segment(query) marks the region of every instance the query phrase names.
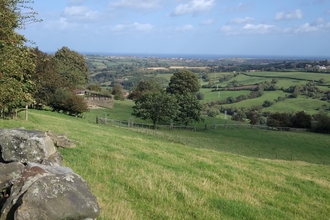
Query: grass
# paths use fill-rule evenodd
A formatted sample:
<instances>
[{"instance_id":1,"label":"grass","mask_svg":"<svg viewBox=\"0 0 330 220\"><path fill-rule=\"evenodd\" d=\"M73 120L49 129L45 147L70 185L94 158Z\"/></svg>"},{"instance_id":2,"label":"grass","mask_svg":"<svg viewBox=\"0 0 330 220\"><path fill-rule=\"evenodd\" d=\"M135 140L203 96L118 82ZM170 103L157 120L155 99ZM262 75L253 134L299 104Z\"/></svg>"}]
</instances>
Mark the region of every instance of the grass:
<instances>
[{"instance_id":1,"label":"grass","mask_svg":"<svg viewBox=\"0 0 330 220\"><path fill-rule=\"evenodd\" d=\"M101 215L98 219L327 219L330 214L330 179L329 166L317 163L256 158L249 156L247 152L258 151L262 154L276 152L289 152L303 156L320 159L320 155L329 160L329 150L330 136L308 133L304 133L227 129L207 130L203 132L173 131L155 131L145 132L94 124L85 119L75 118L48 111L38 111L30 110L29 123L21 120L0 121L0 127L21 127L65 133L72 139L77 141L77 148L60 150L64 157L64 163L85 179L91 187L92 192L96 195L101 206ZM178 139L187 139L186 143L182 145ZM241 155L228 152L239 150ZM127 108L128 103L124 102Z\"/></svg>"},{"instance_id":2,"label":"grass","mask_svg":"<svg viewBox=\"0 0 330 220\"><path fill-rule=\"evenodd\" d=\"M260 76L275 77L273 78L280 77L284 77L295 78L303 80L312 80L317 81L322 78L324 78L328 83L330 80L330 74L328 73L321 73L303 72L295 72L291 71L293 72L259 72L247 73L247 74L256 76Z\"/></svg>"},{"instance_id":3,"label":"grass","mask_svg":"<svg viewBox=\"0 0 330 220\"><path fill-rule=\"evenodd\" d=\"M219 94L218 92L212 92L211 89L207 88L203 88L199 90L205 95L203 101L202 99L202 103L203 103L215 100L224 100L231 96L236 97L240 95L247 95L251 93L252 92L247 90L237 91L220 91L220 98L219 96L218 98Z\"/></svg>"},{"instance_id":4,"label":"grass","mask_svg":"<svg viewBox=\"0 0 330 220\"><path fill-rule=\"evenodd\" d=\"M223 106L227 106L242 107L250 107L255 106L262 105L265 100L273 101L275 99L280 96L284 97L286 93L280 90L276 90L278 91L268 91L264 92L264 94L260 97L252 99L244 100L243 101L231 104L227 104Z\"/></svg>"},{"instance_id":5,"label":"grass","mask_svg":"<svg viewBox=\"0 0 330 220\"><path fill-rule=\"evenodd\" d=\"M317 99L308 98L304 96L299 96L298 98L290 99L289 99L276 103L267 109L267 110L275 112L295 112L304 111L308 113L309 114L315 114L319 113L318 107L322 109L323 104L328 106L328 103L324 101Z\"/></svg>"}]
</instances>

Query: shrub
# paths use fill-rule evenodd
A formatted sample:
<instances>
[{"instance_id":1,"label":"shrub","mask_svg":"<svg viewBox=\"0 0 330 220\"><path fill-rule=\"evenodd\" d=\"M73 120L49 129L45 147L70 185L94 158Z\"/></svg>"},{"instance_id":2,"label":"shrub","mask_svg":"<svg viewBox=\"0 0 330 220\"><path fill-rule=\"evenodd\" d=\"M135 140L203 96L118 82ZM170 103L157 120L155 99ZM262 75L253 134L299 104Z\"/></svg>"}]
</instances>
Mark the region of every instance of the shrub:
<instances>
[{"instance_id":1,"label":"shrub","mask_svg":"<svg viewBox=\"0 0 330 220\"><path fill-rule=\"evenodd\" d=\"M210 117L215 117L220 114L220 111L216 108L211 108L207 111L207 115Z\"/></svg>"}]
</instances>

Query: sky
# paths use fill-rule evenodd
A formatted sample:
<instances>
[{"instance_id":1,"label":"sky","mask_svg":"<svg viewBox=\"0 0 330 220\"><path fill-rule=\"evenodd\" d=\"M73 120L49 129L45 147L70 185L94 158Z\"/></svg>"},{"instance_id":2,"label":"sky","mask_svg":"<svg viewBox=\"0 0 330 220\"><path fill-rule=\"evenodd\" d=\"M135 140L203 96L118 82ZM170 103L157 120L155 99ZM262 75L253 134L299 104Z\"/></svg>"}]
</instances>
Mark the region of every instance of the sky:
<instances>
[{"instance_id":1,"label":"sky","mask_svg":"<svg viewBox=\"0 0 330 220\"><path fill-rule=\"evenodd\" d=\"M27 25L25 29L18 31L23 34L44 52L54 52L64 46L81 53L158 54L181 54L241 56L247 57L251 56L318 57L330 58L330 0L172 0L58 0L54 1L46 0L34 0L34 4L31 5L37 13L42 22Z\"/></svg>"}]
</instances>

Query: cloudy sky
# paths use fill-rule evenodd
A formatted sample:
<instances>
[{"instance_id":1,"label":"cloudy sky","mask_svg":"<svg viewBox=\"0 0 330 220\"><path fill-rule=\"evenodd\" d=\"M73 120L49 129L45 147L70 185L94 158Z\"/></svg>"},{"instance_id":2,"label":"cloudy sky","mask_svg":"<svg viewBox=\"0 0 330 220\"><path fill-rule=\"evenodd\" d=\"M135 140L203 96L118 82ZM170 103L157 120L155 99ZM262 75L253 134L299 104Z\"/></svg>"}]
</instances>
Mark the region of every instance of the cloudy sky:
<instances>
[{"instance_id":1,"label":"cloudy sky","mask_svg":"<svg viewBox=\"0 0 330 220\"><path fill-rule=\"evenodd\" d=\"M79 52L84 52L161 54L210 54L240 56L285 56L330 57L330 0L59 0L53 1L47 0L34 0L33 8L39 13L38 17L44 20L39 23L29 25L21 32L30 40L34 41L39 48L46 52L52 52L64 46Z\"/></svg>"}]
</instances>

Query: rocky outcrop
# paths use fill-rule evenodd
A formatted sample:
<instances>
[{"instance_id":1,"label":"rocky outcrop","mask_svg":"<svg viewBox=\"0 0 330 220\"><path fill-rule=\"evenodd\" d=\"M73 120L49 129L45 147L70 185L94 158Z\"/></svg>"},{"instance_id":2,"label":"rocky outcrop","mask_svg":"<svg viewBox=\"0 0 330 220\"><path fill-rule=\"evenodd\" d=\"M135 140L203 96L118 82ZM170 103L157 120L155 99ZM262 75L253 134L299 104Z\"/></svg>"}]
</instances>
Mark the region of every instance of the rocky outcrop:
<instances>
[{"instance_id":1,"label":"rocky outcrop","mask_svg":"<svg viewBox=\"0 0 330 220\"><path fill-rule=\"evenodd\" d=\"M62 134L55 134L55 133L51 131L47 131L47 133L46 133L52 140L55 145L60 148L74 148L75 146L75 144L69 139L68 139L66 135Z\"/></svg>"},{"instance_id":2,"label":"rocky outcrop","mask_svg":"<svg viewBox=\"0 0 330 220\"><path fill-rule=\"evenodd\" d=\"M70 168L61 166L62 156L56 149L50 137L43 132L37 131L30 131L22 129L8 129L0 131L0 220L27 220L34 219L38 220L85 219L96 219L100 211L96 198L91 192L89 186L79 175L74 173Z\"/></svg>"}]
</instances>

